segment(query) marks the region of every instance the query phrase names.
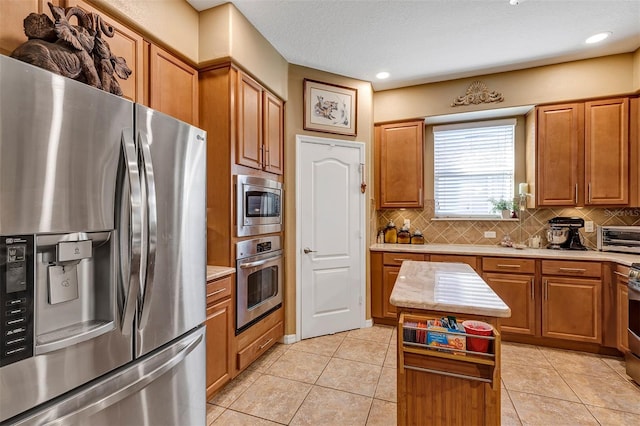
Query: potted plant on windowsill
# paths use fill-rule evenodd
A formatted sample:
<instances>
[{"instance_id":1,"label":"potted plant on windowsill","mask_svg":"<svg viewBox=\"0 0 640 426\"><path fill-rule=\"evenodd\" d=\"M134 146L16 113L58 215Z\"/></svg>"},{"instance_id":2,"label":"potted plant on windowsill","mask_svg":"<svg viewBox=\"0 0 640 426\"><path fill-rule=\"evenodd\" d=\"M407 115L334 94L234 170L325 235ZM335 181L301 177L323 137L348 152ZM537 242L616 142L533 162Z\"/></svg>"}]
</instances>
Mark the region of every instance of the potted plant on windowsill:
<instances>
[{"instance_id":1,"label":"potted plant on windowsill","mask_svg":"<svg viewBox=\"0 0 640 426\"><path fill-rule=\"evenodd\" d=\"M499 212L501 213L502 219L509 219L511 216L511 209L513 205L513 202L508 200L502 199L496 200L492 199L490 200L493 205L492 212L496 213Z\"/></svg>"}]
</instances>

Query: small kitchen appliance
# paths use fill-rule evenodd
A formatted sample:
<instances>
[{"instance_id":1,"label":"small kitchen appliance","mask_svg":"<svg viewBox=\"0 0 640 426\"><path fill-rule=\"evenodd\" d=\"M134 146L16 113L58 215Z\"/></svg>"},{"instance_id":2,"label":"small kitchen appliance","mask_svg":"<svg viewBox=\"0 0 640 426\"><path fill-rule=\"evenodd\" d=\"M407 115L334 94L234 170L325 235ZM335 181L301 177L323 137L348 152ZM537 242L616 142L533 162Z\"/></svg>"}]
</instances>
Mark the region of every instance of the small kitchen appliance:
<instances>
[{"instance_id":1,"label":"small kitchen appliance","mask_svg":"<svg viewBox=\"0 0 640 426\"><path fill-rule=\"evenodd\" d=\"M640 254L640 226L598 226L597 239L597 248L601 251L607 251L627 253Z\"/></svg>"},{"instance_id":2,"label":"small kitchen appliance","mask_svg":"<svg viewBox=\"0 0 640 426\"><path fill-rule=\"evenodd\" d=\"M547 239L549 244L546 248L553 249L576 250L588 250L583 244L579 229L584 227L584 221L582 218L572 217L555 217L549 220L549 228L547 232Z\"/></svg>"}]
</instances>

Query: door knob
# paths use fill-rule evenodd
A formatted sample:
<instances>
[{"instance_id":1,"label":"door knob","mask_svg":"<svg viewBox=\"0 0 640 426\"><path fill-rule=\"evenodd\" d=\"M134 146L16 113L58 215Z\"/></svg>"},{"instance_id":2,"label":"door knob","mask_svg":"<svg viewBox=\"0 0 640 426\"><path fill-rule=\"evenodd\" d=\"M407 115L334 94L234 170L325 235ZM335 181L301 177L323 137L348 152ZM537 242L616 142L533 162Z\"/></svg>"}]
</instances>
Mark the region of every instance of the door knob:
<instances>
[{"instance_id":1,"label":"door knob","mask_svg":"<svg viewBox=\"0 0 640 426\"><path fill-rule=\"evenodd\" d=\"M317 252L314 250L312 250L307 247L306 246L303 250L305 254L306 254L313 252Z\"/></svg>"}]
</instances>

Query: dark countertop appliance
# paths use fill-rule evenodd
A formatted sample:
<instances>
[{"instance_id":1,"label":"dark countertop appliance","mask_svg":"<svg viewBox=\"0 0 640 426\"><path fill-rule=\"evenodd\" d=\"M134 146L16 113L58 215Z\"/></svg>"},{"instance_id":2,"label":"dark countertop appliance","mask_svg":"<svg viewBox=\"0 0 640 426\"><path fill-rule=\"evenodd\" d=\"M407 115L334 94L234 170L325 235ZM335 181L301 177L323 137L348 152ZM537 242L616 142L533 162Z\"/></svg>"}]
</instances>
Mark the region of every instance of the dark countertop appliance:
<instances>
[{"instance_id":1,"label":"dark countertop appliance","mask_svg":"<svg viewBox=\"0 0 640 426\"><path fill-rule=\"evenodd\" d=\"M547 232L547 239L549 243L547 248L552 249L575 250L587 250L582 241L579 229L584 227L584 221L582 218L572 217L554 217L548 221L549 225L549 228Z\"/></svg>"}]
</instances>

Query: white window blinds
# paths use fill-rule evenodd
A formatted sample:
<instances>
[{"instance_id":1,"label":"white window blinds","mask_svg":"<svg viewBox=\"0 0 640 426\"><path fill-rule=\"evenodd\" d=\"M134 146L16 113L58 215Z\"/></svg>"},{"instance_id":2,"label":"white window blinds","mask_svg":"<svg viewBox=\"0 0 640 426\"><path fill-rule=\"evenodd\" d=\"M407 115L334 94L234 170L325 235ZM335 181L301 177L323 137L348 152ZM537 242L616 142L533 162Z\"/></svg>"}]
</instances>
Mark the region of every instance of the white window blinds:
<instances>
[{"instance_id":1,"label":"white window blinds","mask_svg":"<svg viewBox=\"0 0 640 426\"><path fill-rule=\"evenodd\" d=\"M433 127L434 139L435 217L498 217L501 212L493 213L491 199L501 199L512 200L514 192L514 139L515 119L468 123Z\"/></svg>"}]
</instances>

